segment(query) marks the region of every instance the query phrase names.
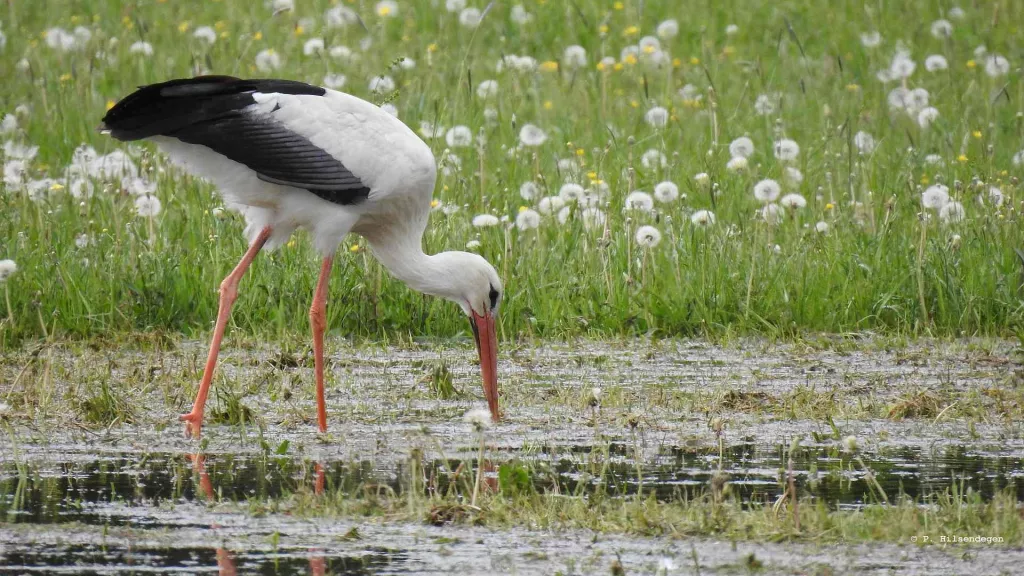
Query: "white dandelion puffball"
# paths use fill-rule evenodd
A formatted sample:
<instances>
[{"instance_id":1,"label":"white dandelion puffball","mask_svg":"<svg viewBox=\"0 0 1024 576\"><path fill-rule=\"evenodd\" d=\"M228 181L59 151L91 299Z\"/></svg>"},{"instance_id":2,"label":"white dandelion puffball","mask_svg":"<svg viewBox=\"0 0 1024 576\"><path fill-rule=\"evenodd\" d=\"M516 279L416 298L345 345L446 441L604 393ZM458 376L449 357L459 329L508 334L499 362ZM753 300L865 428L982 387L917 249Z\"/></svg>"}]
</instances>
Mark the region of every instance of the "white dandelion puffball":
<instances>
[{"instance_id":1,"label":"white dandelion puffball","mask_svg":"<svg viewBox=\"0 0 1024 576\"><path fill-rule=\"evenodd\" d=\"M269 48L261 51L255 56L255 64L258 70L262 72L270 72L278 69L282 66L281 56L273 49Z\"/></svg>"},{"instance_id":2,"label":"white dandelion puffball","mask_svg":"<svg viewBox=\"0 0 1024 576\"><path fill-rule=\"evenodd\" d=\"M784 215L784 210L780 205L773 203L764 206L758 213L765 222L770 225L775 225L779 223Z\"/></svg>"},{"instance_id":3,"label":"white dandelion puffball","mask_svg":"<svg viewBox=\"0 0 1024 576\"><path fill-rule=\"evenodd\" d=\"M542 145L547 139L547 134L540 128L532 124L525 124L520 131L519 136L521 144L528 147L537 147Z\"/></svg>"},{"instance_id":4,"label":"white dandelion puffball","mask_svg":"<svg viewBox=\"0 0 1024 576\"><path fill-rule=\"evenodd\" d=\"M660 41L657 37L651 36L643 36L637 44L638 53L650 54L661 49Z\"/></svg>"},{"instance_id":5,"label":"white dandelion puffball","mask_svg":"<svg viewBox=\"0 0 1024 576\"><path fill-rule=\"evenodd\" d=\"M710 184L711 180L710 176L706 172L702 172L694 175L694 180L698 186L702 188L706 188Z\"/></svg>"},{"instance_id":6,"label":"white dandelion puffball","mask_svg":"<svg viewBox=\"0 0 1024 576\"><path fill-rule=\"evenodd\" d=\"M921 109L917 114L917 122L921 128L928 128L939 116L939 111L934 107L928 107Z\"/></svg>"},{"instance_id":7,"label":"white dandelion puffball","mask_svg":"<svg viewBox=\"0 0 1024 576\"><path fill-rule=\"evenodd\" d=\"M465 9L467 4L466 0L446 0L445 6L447 11L451 13L455 13L460 12Z\"/></svg>"},{"instance_id":8,"label":"white dandelion puffball","mask_svg":"<svg viewBox=\"0 0 1024 576\"><path fill-rule=\"evenodd\" d=\"M732 141L729 146L729 150L732 157L741 157L748 158L753 154L755 149L752 141L749 137L743 136Z\"/></svg>"},{"instance_id":9,"label":"white dandelion puffball","mask_svg":"<svg viewBox=\"0 0 1024 576\"><path fill-rule=\"evenodd\" d=\"M535 183L531 181L526 181L520 187L519 192L521 197L525 200L531 201L538 196L540 192L539 186Z\"/></svg>"},{"instance_id":10,"label":"white dandelion puffball","mask_svg":"<svg viewBox=\"0 0 1024 576\"><path fill-rule=\"evenodd\" d=\"M604 212L597 208L585 208L581 213L581 218L586 230L602 229L605 225L606 219Z\"/></svg>"},{"instance_id":11,"label":"white dandelion puffball","mask_svg":"<svg viewBox=\"0 0 1024 576\"><path fill-rule=\"evenodd\" d=\"M762 94L757 97L754 104L755 112L760 115L770 115L774 113L776 109L775 104L770 96L765 94Z\"/></svg>"},{"instance_id":12,"label":"white dandelion puffball","mask_svg":"<svg viewBox=\"0 0 1024 576\"><path fill-rule=\"evenodd\" d=\"M325 24L328 29L338 28L342 28L359 22L358 14L352 9L346 6L337 6L327 10L324 15Z\"/></svg>"},{"instance_id":13,"label":"white dandelion puffball","mask_svg":"<svg viewBox=\"0 0 1024 576\"><path fill-rule=\"evenodd\" d=\"M933 22L930 27L931 35L936 38L941 39L949 38L952 34L953 30L953 25L948 20L940 19Z\"/></svg>"},{"instance_id":14,"label":"white dandelion puffball","mask_svg":"<svg viewBox=\"0 0 1024 576\"><path fill-rule=\"evenodd\" d=\"M463 417L463 421L471 426L475 432L480 433L491 427L492 423L490 414L487 410L479 408L474 408L466 412Z\"/></svg>"},{"instance_id":15,"label":"white dandelion puffball","mask_svg":"<svg viewBox=\"0 0 1024 576\"><path fill-rule=\"evenodd\" d=\"M567 69L572 70L581 68L587 66L587 52L585 48L579 45L569 45L564 50L562 60L562 65Z\"/></svg>"},{"instance_id":16,"label":"white dandelion puffball","mask_svg":"<svg viewBox=\"0 0 1024 576\"><path fill-rule=\"evenodd\" d=\"M663 21L657 26L656 33L658 37L664 40L668 40L677 36L679 32L679 25L677 20L673 19L670 19Z\"/></svg>"},{"instance_id":17,"label":"white dandelion puffball","mask_svg":"<svg viewBox=\"0 0 1024 576\"><path fill-rule=\"evenodd\" d=\"M948 63L946 58L941 55L934 54L926 57L924 65L926 70L929 72L934 72L948 69Z\"/></svg>"},{"instance_id":18,"label":"white dandelion puffball","mask_svg":"<svg viewBox=\"0 0 1024 576\"><path fill-rule=\"evenodd\" d=\"M471 145L473 140L473 135L472 131L469 127L462 125L457 125L448 130L445 137L447 145L451 148L467 147Z\"/></svg>"},{"instance_id":19,"label":"white dandelion puffball","mask_svg":"<svg viewBox=\"0 0 1024 576\"><path fill-rule=\"evenodd\" d=\"M522 231L539 228L541 216L538 212L531 209L526 209L519 212L517 215L515 223L517 228Z\"/></svg>"},{"instance_id":20,"label":"white dandelion puffball","mask_svg":"<svg viewBox=\"0 0 1024 576\"><path fill-rule=\"evenodd\" d=\"M304 56L312 56L321 54L325 48L325 41L321 38L309 38L303 45L303 52Z\"/></svg>"},{"instance_id":21,"label":"white dandelion puffball","mask_svg":"<svg viewBox=\"0 0 1024 576\"><path fill-rule=\"evenodd\" d=\"M141 41L137 41L130 45L129 49L129 53L134 54L145 56L152 56L154 51L153 46L149 42Z\"/></svg>"},{"instance_id":22,"label":"white dandelion puffball","mask_svg":"<svg viewBox=\"0 0 1024 576\"><path fill-rule=\"evenodd\" d=\"M121 188L133 196L143 196L152 195L156 190L156 184L139 177L126 177L121 179Z\"/></svg>"},{"instance_id":23,"label":"white dandelion puffball","mask_svg":"<svg viewBox=\"0 0 1024 576\"><path fill-rule=\"evenodd\" d=\"M88 198L92 196L94 192L94 185L90 180L82 178L75 178L70 181L68 189L73 198Z\"/></svg>"},{"instance_id":24,"label":"white dandelion puffball","mask_svg":"<svg viewBox=\"0 0 1024 576\"><path fill-rule=\"evenodd\" d=\"M1004 202L1005 198L1004 194L1000 188L991 185L988 190L988 201L993 205L1000 208ZM984 197L979 196L979 201L984 202Z\"/></svg>"},{"instance_id":25,"label":"white dandelion puffball","mask_svg":"<svg viewBox=\"0 0 1024 576\"><path fill-rule=\"evenodd\" d=\"M665 168L667 165L667 158L663 153L655 149L648 149L641 157L641 164L645 169L660 168Z\"/></svg>"},{"instance_id":26,"label":"white dandelion puffball","mask_svg":"<svg viewBox=\"0 0 1024 576\"><path fill-rule=\"evenodd\" d=\"M425 121L421 121L419 131L420 135L427 139L434 139L439 138L445 135L447 130L444 126Z\"/></svg>"},{"instance_id":27,"label":"white dandelion puffball","mask_svg":"<svg viewBox=\"0 0 1024 576\"><path fill-rule=\"evenodd\" d=\"M485 80L479 83L476 90L476 93L479 98L484 99L494 98L498 95L499 85L496 80L491 79L489 80Z\"/></svg>"},{"instance_id":28,"label":"white dandelion puffball","mask_svg":"<svg viewBox=\"0 0 1024 576\"><path fill-rule=\"evenodd\" d=\"M482 243L478 240L473 239L467 242L465 246L467 250L475 250L481 247Z\"/></svg>"},{"instance_id":29,"label":"white dandelion puffball","mask_svg":"<svg viewBox=\"0 0 1024 576\"><path fill-rule=\"evenodd\" d=\"M497 226L500 222L499 218L490 214L479 214L472 219L472 225L479 228Z\"/></svg>"},{"instance_id":30,"label":"white dandelion puffball","mask_svg":"<svg viewBox=\"0 0 1024 576\"><path fill-rule=\"evenodd\" d=\"M545 215L549 215L557 213L565 207L565 201L558 196L549 196L551 197L546 197L540 200L537 207L539 212Z\"/></svg>"},{"instance_id":31,"label":"white dandelion puffball","mask_svg":"<svg viewBox=\"0 0 1024 576\"><path fill-rule=\"evenodd\" d=\"M737 172L742 171L747 169L748 165L748 158L740 156L736 156L727 161L726 167L729 171L733 172Z\"/></svg>"},{"instance_id":32,"label":"white dandelion puffball","mask_svg":"<svg viewBox=\"0 0 1024 576\"><path fill-rule=\"evenodd\" d=\"M901 86L894 89L887 94L887 103L891 109L896 110L907 111L911 106L911 99L909 90Z\"/></svg>"},{"instance_id":33,"label":"white dandelion puffball","mask_svg":"<svg viewBox=\"0 0 1024 576\"><path fill-rule=\"evenodd\" d=\"M940 210L949 200L948 187L940 184L929 186L922 194L921 202L924 208L936 210Z\"/></svg>"},{"instance_id":34,"label":"white dandelion puffball","mask_svg":"<svg viewBox=\"0 0 1024 576\"><path fill-rule=\"evenodd\" d=\"M525 25L533 20L533 15L525 10L525 8L520 4L515 4L510 11L510 17L514 23L521 26Z\"/></svg>"},{"instance_id":35,"label":"white dandelion puffball","mask_svg":"<svg viewBox=\"0 0 1024 576\"><path fill-rule=\"evenodd\" d=\"M0 282L4 282L17 271L17 266L15 261L10 259L0 260Z\"/></svg>"},{"instance_id":36,"label":"white dandelion puffball","mask_svg":"<svg viewBox=\"0 0 1024 576\"><path fill-rule=\"evenodd\" d=\"M651 126L655 128L661 128L667 125L669 118L668 110L663 107L657 106L650 109L646 112L644 117L646 122Z\"/></svg>"},{"instance_id":37,"label":"white dandelion puffball","mask_svg":"<svg viewBox=\"0 0 1024 576\"><path fill-rule=\"evenodd\" d=\"M681 88L679 89L678 94L681 99L685 101L698 101L702 99L702 95L697 87L692 84L686 84Z\"/></svg>"},{"instance_id":38,"label":"white dandelion puffball","mask_svg":"<svg viewBox=\"0 0 1024 576\"><path fill-rule=\"evenodd\" d=\"M1019 166L1024 165L1024 149L1015 154L1012 158L1012 162L1015 166Z\"/></svg>"},{"instance_id":39,"label":"white dandelion puffball","mask_svg":"<svg viewBox=\"0 0 1024 576\"><path fill-rule=\"evenodd\" d=\"M815 224L815 228L816 232L823 235L828 234L830 229L830 225L824 221L820 221Z\"/></svg>"},{"instance_id":40,"label":"white dandelion puffball","mask_svg":"<svg viewBox=\"0 0 1024 576\"><path fill-rule=\"evenodd\" d=\"M1010 65L1008 60L1004 57L998 54L992 54L987 56L986 55L984 68L987 75L994 78L1006 75L1010 70Z\"/></svg>"},{"instance_id":41,"label":"white dandelion puffball","mask_svg":"<svg viewBox=\"0 0 1024 576\"><path fill-rule=\"evenodd\" d=\"M861 33L860 38L862 45L866 48L874 48L880 45L882 37L878 31L872 31L870 32Z\"/></svg>"},{"instance_id":42,"label":"white dandelion puffball","mask_svg":"<svg viewBox=\"0 0 1024 576\"><path fill-rule=\"evenodd\" d=\"M933 165L941 165L944 163L942 157L937 154L929 154L925 156L924 161L926 164Z\"/></svg>"},{"instance_id":43,"label":"white dandelion puffball","mask_svg":"<svg viewBox=\"0 0 1024 576\"><path fill-rule=\"evenodd\" d=\"M781 192L781 188L777 181L770 179L766 179L760 181L754 185L753 192L754 195L757 200L765 204L773 202L778 198Z\"/></svg>"},{"instance_id":44,"label":"white dandelion puffball","mask_svg":"<svg viewBox=\"0 0 1024 576\"><path fill-rule=\"evenodd\" d=\"M775 142L774 149L774 153L776 158L783 161L792 161L796 159L799 154L800 148L798 144L794 140L788 139L782 139Z\"/></svg>"},{"instance_id":45,"label":"white dandelion puffball","mask_svg":"<svg viewBox=\"0 0 1024 576\"><path fill-rule=\"evenodd\" d=\"M294 10L294 0L273 0L269 4L274 12Z\"/></svg>"},{"instance_id":46,"label":"white dandelion puffball","mask_svg":"<svg viewBox=\"0 0 1024 576\"><path fill-rule=\"evenodd\" d=\"M949 17L955 19L959 20L963 19L966 15L964 10L958 6L953 6L948 12Z\"/></svg>"},{"instance_id":47,"label":"white dandelion puffball","mask_svg":"<svg viewBox=\"0 0 1024 576\"><path fill-rule=\"evenodd\" d=\"M656 185L654 189L654 198L661 203L670 203L675 201L679 196L679 190L677 185L670 181L663 181Z\"/></svg>"},{"instance_id":48,"label":"white dandelion puffball","mask_svg":"<svg viewBox=\"0 0 1024 576\"><path fill-rule=\"evenodd\" d=\"M27 162L20 160L9 160L3 164L3 181L6 186L17 189L24 183L25 175L28 167Z\"/></svg>"},{"instance_id":49,"label":"white dandelion puffball","mask_svg":"<svg viewBox=\"0 0 1024 576\"><path fill-rule=\"evenodd\" d=\"M950 224L962 222L965 218L965 211L964 207L960 202L950 201L943 205L939 213L940 220L944 223Z\"/></svg>"},{"instance_id":50,"label":"white dandelion puffball","mask_svg":"<svg viewBox=\"0 0 1024 576\"><path fill-rule=\"evenodd\" d=\"M795 186L799 186L803 182L804 178L803 173L798 169L791 166L786 166L783 172L785 180L789 183Z\"/></svg>"},{"instance_id":51,"label":"white dandelion puffball","mask_svg":"<svg viewBox=\"0 0 1024 576\"><path fill-rule=\"evenodd\" d=\"M9 134L15 132L18 127L18 123L17 116L13 114L6 114L0 122L0 134Z\"/></svg>"},{"instance_id":52,"label":"white dandelion puffball","mask_svg":"<svg viewBox=\"0 0 1024 576\"><path fill-rule=\"evenodd\" d=\"M889 70L890 76L894 79L905 79L910 77L916 69L916 64L912 58L907 54L899 51L893 58Z\"/></svg>"},{"instance_id":53,"label":"white dandelion puffball","mask_svg":"<svg viewBox=\"0 0 1024 576\"><path fill-rule=\"evenodd\" d=\"M732 36L738 33L739 29L738 25L734 24L728 24L725 28L725 32L727 36Z\"/></svg>"},{"instance_id":54,"label":"white dandelion puffball","mask_svg":"<svg viewBox=\"0 0 1024 576\"><path fill-rule=\"evenodd\" d=\"M381 17L393 17L397 16L399 7L396 1L392 0L382 0L376 4L375 9L376 14Z\"/></svg>"},{"instance_id":55,"label":"white dandelion puffball","mask_svg":"<svg viewBox=\"0 0 1024 576\"><path fill-rule=\"evenodd\" d=\"M653 210L654 202L650 194L638 190L630 193L625 200L625 208L628 210L637 210L647 212Z\"/></svg>"},{"instance_id":56,"label":"white dandelion puffball","mask_svg":"<svg viewBox=\"0 0 1024 576\"><path fill-rule=\"evenodd\" d=\"M692 224L699 227L709 227L715 223L716 219L714 213L708 210L698 210L692 214L690 219Z\"/></svg>"},{"instance_id":57,"label":"white dandelion puffball","mask_svg":"<svg viewBox=\"0 0 1024 576\"><path fill-rule=\"evenodd\" d=\"M334 59L345 63L349 63L359 59L359 55L353 52L349 47L342 45L338 45L330 47L328 54Z\"/></svg>"},{"instance_id":58,"label":"white dandelion puffball","mask_svg":"<svg viewBox=\"0 0 1024 576\"><path fill-rule=\"evenodd\" d=\"M10 160L31 160L35 158L39 150L38 146L22 144L9 140L4 143L3 148L4 155Z\"/></svg>"},{"instance_id":59,"label":"white dandelion puffball","mask_svg":"<svg viewBox=\"0 0 1024 576\"><path fill-rule=\"evenodd\" d=\"M336 90L343 88L347 81L347 77L343 74L328 73L324 78L324 85L328 88Z\"/></svg>"},{"instance_id":60,"label":"white dandelion puffball","mask_svg":"<svg viewBox=\"0 0 1024 576\"><path fill-rule=\"evenodd\" d=\"M136 213L141 217L155 217L162 211L162 205L160 201L156 196L148 195L136 197L135 204Z\"/></svg>"},{"instance_id":61,"label":"white dandelion puffball","mask_svg":"<svg viewBox=\"0 0 1024 576\"><path fill-rule=\"evenodd\" d=\"M209 26L199 26L193 33L193 37L197 39L202 40L209 44L214 44L217 38L216 30Z\"/></svg>"},{"instance_id":62,"label":"white dandelion puffball","mask_svg":"<svg viewBox=\"0 0 1024 576\"><path fill-rule=\"evenodd\" d=\"M859 153L863 155L869 154L874 150L876 143L874 137L868 133L863 131L859 131L854 135L853 142Z\"/></svg>"},{"instance_id":63,"label":"white dandelion puffball","mask_svg":"<svg viewBox=\"0 0 1024 576\"><path fill-rule=\"evenodd\" d=\"M566 183L561 186L558 196L566 203L577 201L583 196L585 191L583 187L575 183Z\"/></svg>"},{"instance_id":64,"label":"white dandelion puffball","mask_svg":"<svg viewBox=\"0 0 1024 576\"><path fill-rule=\"evenodd\" d=\"M369 84L369 91L380 94L391 92L395 89L396 85L392 77L385 75L373 77Z\"/></svg>"},{"instance_id":65,"label":"white dandelion puffball","mask_svg":"<svg viewBox=\"0 0 1024 576\"><path fill-rule=\"evenodd\" d=\"M470 7L462 10L459 14L459 21L462 26L470 29L475 28L480 24L482 17L482 13L478 8Z\"/></svg>"},{"instance_id":66,"label":"white dandelion puffball","mask_svg":"<svg viewBox=\"0 0 1024 576\"><path fill-rule=\"evenodd\" d=\"M662 236L661 232L655 227L649 225L645 225L639 227L636 231L635 238L638 245L645 248L652 248L656 246L660 243Z\"/></svg>"},{"instance_id":67,"label":"white dandelion puffball","mask_svg":"<svg viewBox=\"0 0 1024 576\"><path fill-rule=\"evenodd\" d=\"M801 194L791 193L782 197L779 201L780 205L788 209L798 209L806 207L807 201Z\"/></svg>"},{"instance_id":68,"label":"white dandelion puffball","mask_svg":"<svg viewBox=\"0 0 1024 576\"><path fill-rule=\"evenodd\" d=\"M916 88L908 92L907 96L908 104L908 110L919 110L929 105L929 100L930 96L928 91L923 88Z\"/></svg>"}]
</instances>

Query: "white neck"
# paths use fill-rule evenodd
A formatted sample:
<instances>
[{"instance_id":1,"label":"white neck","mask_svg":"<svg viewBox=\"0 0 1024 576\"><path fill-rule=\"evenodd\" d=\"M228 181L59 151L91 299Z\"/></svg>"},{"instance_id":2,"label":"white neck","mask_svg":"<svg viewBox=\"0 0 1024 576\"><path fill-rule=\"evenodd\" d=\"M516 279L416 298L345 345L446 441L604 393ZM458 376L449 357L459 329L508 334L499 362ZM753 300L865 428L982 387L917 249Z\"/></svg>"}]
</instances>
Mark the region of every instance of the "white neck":
<instances>
[{"instance_id":1,"label":"white neck","mask_svg":"<svg viewBox=\"0 0 1024 576\"><path fill-rule=\"evenodd\" d=\"M378 261L388 269L390 273L413 289L422 293L449 298L457 292L456 287L457 276L445 269L444 262L439 262L437 255L428 255L423 252L419 239L392 237L369 242L371 250Z\"/></svg>"}]
</instances>

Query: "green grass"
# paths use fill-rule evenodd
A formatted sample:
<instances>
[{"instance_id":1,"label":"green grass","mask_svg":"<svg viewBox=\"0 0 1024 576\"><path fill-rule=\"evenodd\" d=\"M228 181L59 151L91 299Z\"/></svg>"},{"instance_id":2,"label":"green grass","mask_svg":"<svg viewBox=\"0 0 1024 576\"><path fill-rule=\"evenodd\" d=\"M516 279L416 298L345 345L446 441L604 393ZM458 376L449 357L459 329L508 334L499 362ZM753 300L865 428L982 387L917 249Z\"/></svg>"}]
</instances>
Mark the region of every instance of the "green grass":
<instances>
[{"instance_id":1,"label":"green grass","mask_svg":"<svg viewBox=\"0 0 1024 576\"><path fill-rule=\"evenodd\" d=\"M61 177L75 147L86 142L104 153L124 146L94 132L106 106L142 84L190 75L204 66L214 73L292 78L320 84L328 71L347 75L346 91L377 102L390 101L414 130L424 121L484 131L486 144L453 150L463 167L438 179L435 196L442 204L463 207L451 216L435 211L424 243L429 250L461 249L472 239L497 268L507 287L501 322L502 338L655 333L659 336L761 334L782 338L815 331L875 331L900 335L1011 335L1024 321L1022 263L1013 250L1024 246L1019 179L1024 168L1010 161L1022 145L1021 31L1013 0L963 4L966 14L946 41L931 37L929 23L942 16L945 3L924 0L866 6L815 1L688 3L684 11L671 2L523 2L535 19L521 28L508 18L511 3L497 3L474 33L429 0L404 1L396 18L379 18L370 2L344 2L360 13L367 27L324 29L325 1L299 1L296 11L275 15L259 1L142 2L40 0L7 3L0 13L8 43L1 53L0 113L12 113L20 103L30 107L13 139L41 146L27 177ZM0 303L0 348L47 335L76 338L154 330L200 334L208 329L217 309L216 286L244 250L240 217L215 218L218 201L211 187L169 168L150 149L129 147L165 207L151 222L135 216L133 201L116 182L97 182L95 196L82 202L59 190L36 202L14 186L0 187L0 259L14 259L20 268L6 283L11 309ZM329 327L348 336L400 339L451 335L467 329L457 307L413 293L387 275L352 236L332 279ZM318 266L305 236L293 245L260 257L244 281L233 318L236 329L263 335L303 333ZM521 206L535 205L519 197L520 184L532 180L553 196L567 177L587 187L595 178L608 183L607 230L586 230L575 210L566 225L547 217L538 230L473 229L469 220L479 212L514 218ZM798 141L806 207L772 227L756 219L752 185L764 177L780 179L784 165L773 157L770 144L780 134ZM918 67L907 86L927 88L941 116L927 131L885 103L888 90L874 75L889 62L898 41L908 44ZM661 45L676 63L658 71L639 63L598 71L596 61L651 33L668 16L680 19L680 34ZM959 224L920 223L922 188L943 181L967 212ZM557 62L570 43L586 47L589 64L576 72L543 65L528 75L494 71L504 53ZM688 197L646 213L622 211L624 198L633 188L646 191L668 178ZM302 55L302 44L314 35L356 49L365 36L374 42L355 63ZM84 49L62 53L48 47L42 35L50 27L88 26L93 35ZM726 171L729 141L746 133L757 147L746 174ZM1010 75L990 79L973 51L980 43L1010 59ZM509 156L523 124L535 123L549 134L545 145ZM275 48L285 66L272 74L255 71L254 56L264 48ZM659 228L664 238L653 250L636 246L635 229L645 223ZM392 74L399 89L393 94L370 95L367 82L383 72ZM671 110L669 125L658 131L644 123L644 111L657 104ZM782 94L776 114L760 117L752 105L759 94ZM975 197L991 184L1007 195L1002 209L980 205ZM851 139L861 129L879 141L872 155L858 156ZM718 223L706 231L690 224L689 214L701 208L715 211ZM650 148L664 152L666 168L644 169L639 157ZM479 81L494 78L501 87L495 100L483 100L475 93ZM201 25L216 26L221 37L210 47L191 35ZM951 67L944 72L925 72L924 57L944 53ZM677 95L683 84L695 84L703 98L698 105ZM142 38L153 45L152 57L129 54L129 45ZM858 34L879 30L882 46L866 50ZM720 193L714 197L693 178L707 172ZM416 60L415 69L388 71L403 56ZM576 159L574 174L558 169L558 159ZM943 166L925 165L926 154L941 154ZM446 146L443 138L429 142L440 159ZM814 232L818 221L830 224L829 235ZM484 120L487 107L498 112L495 124ZM80 249L74 239L84 233L90 244ZM738 34L726 36L726 24L737 24Z\"/></svg>"}]
</instances>

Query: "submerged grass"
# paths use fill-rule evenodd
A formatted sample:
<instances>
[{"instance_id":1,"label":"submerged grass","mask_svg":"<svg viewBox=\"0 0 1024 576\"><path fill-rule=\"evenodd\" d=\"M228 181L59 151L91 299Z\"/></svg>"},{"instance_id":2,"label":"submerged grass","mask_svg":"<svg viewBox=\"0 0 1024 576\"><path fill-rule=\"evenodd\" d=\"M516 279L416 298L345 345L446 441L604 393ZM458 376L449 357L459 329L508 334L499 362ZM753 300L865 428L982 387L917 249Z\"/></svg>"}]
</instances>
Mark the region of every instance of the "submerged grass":
<instances>
[{"instance_id":1,"label":"submerged grass","mask_svg":"<svg viewBox=\"0 0 1024 576\"><path fill-rule=\"evenodd\" d=\"M438 203L424 244L430 251L462 248L471 240L496 265L508 288L502 312L502 338L634 334L727 336L752 333L787 338L811 331L874 330L892 334L1005 335L1021 330L1024 311L1021 286L1020 161L1020 38L1013 0L965 5L963 18L955 19L929 0L874 7L811 0L785 3L701 2L682 8L673 2L525 2L530 18L517 25L510 3L495 3L474 31L430 0L410 0L384 15L373 2L304 1L276 13L262 2L230 1L196 3L41 0L6 4L0 112L13 120L0 195L0 259L14 259L19 269L4 282L0 348L44 336L89 337L153 330L202 334L216 314L218 283L244 250L240 218L222 213L210 186L183 176L146 147L125 147L164 209L153 217L138 216L133 183L107 176L90 180L96 192L83 195L64 174L78 145L95 146L99 154L123 147L93 132L106 107L138 85L204 72L325 81L325 74L345 74L345 90L377 102L389 102L408 125L466 126L474 144L428 140L443 165L434 194ZM348 239L333 281L328 325L345 335L398 340L466 331L457 307L412 293L381 270L357 238ZM238 329L264 336L303 333L317 266L302 233L294 244L260 258L246 278L233 317ZM538 229L474 228L469 221L479 212L515 219L521 209L537 209L540 196L558 196L566 181L598 196L605 223L587 228L594 214L571 200L564 221L545 215ZM890 102L893 86L876 79L902 43L919 63L904 87L926 89L940 116L926 128ZM773 178L808 201L773 224L758 216L752 186L762 178ZM650 211L622 209L630 191L653 189L661 181L674 181L683 195ZM922 189L943 182L965 216L943 219L921 207ZM746 171L727 170L730 141L746 134L755 144ZM547 132L547 141L534 149L519 146L518 131L529 122ZM773 142L783 137L797 140L802 152L789 164L775 158ZM656 50L644 37L669 17L678 20L678 35L663 33ZM495 64L509 54L531 56L538 66L525 71ZM985 65L994 53L1010 57L1009 73L990 78ZM636 244L640 225L655 226L663 240L649 249ZM931 37L926 23L941 17L952 19L950 37ZM271 49L281 61L280 69L256 69L256 54ZM327 11L352 8L362 19L337 27ZM920 63L927 54L944 55L949 69L928 73ZM576 69L562 52L575 43L586 49L586 64ZM368 84L383 74L395 80L394 92L372 93ZM645 123L646 112L661 106L669 118L663 128ZM689 220L701 209L715 212L714 224L706 228ZM878 30L882 45L865 48L859 35ZM40 146L36 156L18 164L21 144ZM524 182L538 186L539 194L527 200L518 193ZM326 48L303 55L305 43L323 37ZM213 28L214 44L193 35L203 25ZM481 81L497 79L497 93L477 90ZM870 151L854 135L863 131L874 136Z\"/></svg>"}]
</instances>

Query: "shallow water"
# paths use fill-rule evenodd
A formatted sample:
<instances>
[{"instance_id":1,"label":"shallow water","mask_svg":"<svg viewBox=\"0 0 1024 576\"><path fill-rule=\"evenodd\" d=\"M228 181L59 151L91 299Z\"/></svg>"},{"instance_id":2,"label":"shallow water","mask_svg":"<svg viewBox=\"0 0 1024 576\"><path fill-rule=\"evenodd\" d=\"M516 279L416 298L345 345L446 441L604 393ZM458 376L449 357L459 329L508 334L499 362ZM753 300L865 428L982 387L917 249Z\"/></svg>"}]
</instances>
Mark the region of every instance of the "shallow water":
<instances>
[{"instance_id":1,"label":"shallow water","mask_svg":"<svg viewBox=\"0 0 1024 576\"><path fill-rule=\"evenodd\" d=\"M971 548L969 565L955 549L909 547L902 543L830 547L790 544L721 543L705 539L672 540L602 535L387 523L380 520L310 520L274 512L275 503L303 490L350 494L369 486L405 494L413 455L431 490L445 491L455 469L475 466L477 443L459 416L474 403L476 376L464 349L343 350L332 357L329 395L331 433L320 439L304 417L313 408L301 384L310 374L305 365L267 368L274 351L227 350L224 369L229 384L256 382L240 398L255 416L243 426L208 423L202 444L181 438L172 391L202 348L197 342L168 353L137 353L112 359L102 369L88 351L60 351L53 403L46 412L16 411L4 418L9 432L0 441L0 573L333 573L337 574L444 573L607 573L613 558L619 558L629 573L653 573L665 557L677 567L674 573L744 573L749 554L755 554L768 573L820 572L819 567L854 573L1013 573L1024 553L983 546ZM951 490L976 492L984 500L1009 487L1024 499L1024 436L1015 421L936 416L903 419L849 418L832 423L775 408L798 387L833 390L842 403L897 401L908 390L950 390L962 395L1008 387L1014 370L988 349L937 347L848 353L780 347L768 356L762 343L720 349L698 343L593 344L515 350L503 363L506 420L486 433L488 469L513 462L527 466L535 491L573 495L601 492L616 499L642 492L668 502L708 494L713 476L726 474L726 495L742 503L772 503L784 490L786 451L795 437L803 446L792 465L801 500L849 510L875 502L863 465L870 469L890 499L902 495L920 502ZM110 379L146 372L154 377L137 393L132 425L86 426L76 414L75 394L89 393L74 379L95 380L97 370ZM446 400L428 392L422 376L439 360L447 364L464 397ZM727 393L713 415L727 423L720 435L709 428L710 415L694 412L704 396ZM839 437L856 436L862 462L843 451ZM601 409L590 408L584 399L592 386L603 388ZM20 369L17 359L0 360L0 376ZM282 386L294 386L291 399L274 398ZM211 413L226 400L214 400Z\"/></svg>"}]
</instances>

